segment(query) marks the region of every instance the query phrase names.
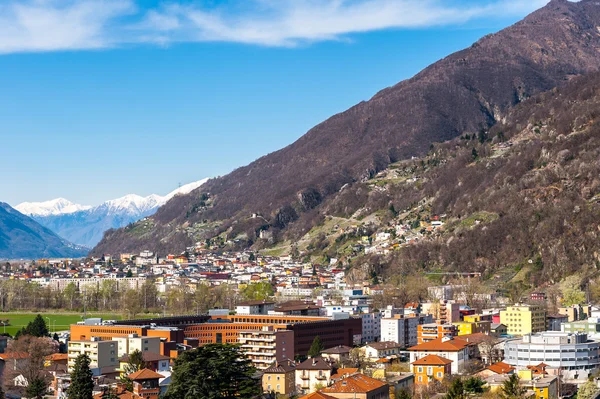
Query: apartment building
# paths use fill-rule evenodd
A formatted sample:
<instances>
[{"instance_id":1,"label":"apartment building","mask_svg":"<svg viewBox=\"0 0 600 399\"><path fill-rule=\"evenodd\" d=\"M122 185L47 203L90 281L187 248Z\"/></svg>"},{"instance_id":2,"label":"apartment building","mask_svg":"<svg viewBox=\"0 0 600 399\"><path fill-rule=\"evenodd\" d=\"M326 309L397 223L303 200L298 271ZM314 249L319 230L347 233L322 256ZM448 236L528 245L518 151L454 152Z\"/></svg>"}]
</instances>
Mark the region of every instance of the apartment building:
<instances>
[{"instance_id":1,"label":"apartment building","mask_svg":"<svg viewBox=\"0 0 600 399\"><path fill-rule=\"evenodd\" d=\"M430 354L412 362L412 371L415 376L415 384L419 386L427 385L434 381L442 382L446 376L451 375L451 367L452 361L448 359L435 355Z\"/></svg>"},{"instance_id":2,"label":"apartment building","mask_svg":"<svg viewBox=\"0 0 600 399\"><path fill-rule=\"evenodd\" d=\"M160 346L161 338L157 337L139 336L135 333L124 337L113 337L112 340L117 342L118 357L131 353L137 350L141 352L145 352L160 353Z\"/></svg>"},{"instance_id":3,"label":"apartment building","mask_svg":"<svg viewBox=\"0 0 600 399\"><path fill-rule=\"evenodd\" d=\"M84 354L90 358L90 367L95 375L100 375L103 368L108 367L113 367L116 369L119 365L117 350L117 342L113 341L102 341L98 338L94 338L89 341L70 341L68 344L68 372L71 373L75 364L75 361L78 356Z\"/></svg>"},{"instance_id":4,"label":"apartment building","mask_svg":"<svg viewBox=\"0 0 600 399\"><path fill-rule=\"evenodd\" d=\"M448 336L458 336L458 327L453 324L449 324L428 323L417 326L417 343L420 344L431 341L436 340Z\"/></svg>"},{"instance_id":5,"label":"apartment building","mask_svg":"<svg viewBox=\"0 0 600 399\"><path fill-rule=\"evenodd\" d=\"M277 331L271 326L264 326L260 331L242 331L239 333L238 342L241 346L241 348L257 369L262 370L266 369L275 364L277 360L281 361L294 358L294 337L292 331L282 330Z\"/></svg>"},{"instance_id":6,"label":"apartment building","mask_svg":"<svg viewBox=\"0 0 600 399\"><path fill-rule=\"evenodd\" d=\"M507 326L507 333L510 335L522 335L546 331L546 313L539 305L529 305L515 304L517 305L507 307L507 309L500 312L500 323L501 323Z\"/></svg>"},{"instance_id":7,"label":"apartment building","mask_svg":"<svg viewBox=\"0 0 600 399\"><path fill-rule=\"evenodd\" d=\"M397 314L390 318L381 318L381 341L390 341L398 343L404 347L408 347L416 345L418 342L418 330L421 325L432 323L433 319L432 315L405 316L401 314Z\"/></svg>"},{"instance_id":8,"label":"apartment building","mask_svg":"<svg viewBox=\"0 0 600 399\"><path fill-rule=\"evenodd\" d=\"M489 335L491 331L491 321L473 321L469 322L464 320L463 322L453 323L457 328L457 334L458 336L475 334L478 333Z\"/></svg>"},{"instance_id":9,"label":"apartment building","mask_svg":"<svg viewBox=\"0 0 600 399\"><path fill-rule=\"evenodd\" d=\"M370 313L364 313L360 315L362 322L362 343L367 343L377 341L380 339L381 333L381 322L383 314L380 312L374 312Z\"/></svg>"}]
</instances>

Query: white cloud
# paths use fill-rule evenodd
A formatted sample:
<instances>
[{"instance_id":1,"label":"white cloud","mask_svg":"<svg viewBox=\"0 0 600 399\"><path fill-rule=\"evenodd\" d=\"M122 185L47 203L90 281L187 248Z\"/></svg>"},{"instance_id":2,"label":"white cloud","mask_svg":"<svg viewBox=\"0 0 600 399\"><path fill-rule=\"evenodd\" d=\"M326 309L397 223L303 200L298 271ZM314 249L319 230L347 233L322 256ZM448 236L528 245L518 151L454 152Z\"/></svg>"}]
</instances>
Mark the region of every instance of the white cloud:
<instances>
[{"instance_id":1,"label":"white cloud","mask_svg":"<svg viewBox=\"0 0 600 399\"><path fill-rule=\"evenodd\" d=\"M200 2L167 1L153 9L142 9L142 0L97 0L6 0L0 7L0 53L92 49L112 47L124 44L148 42L162 44L177 42L223 41L266 46L295 46L300 44L329 40L343 40L350 34L389 29L416 28L462 24L473 19L494 16L522 16L546 4L548 0L493 0L482 5L481 1L460 2L453 0L243 0L226 2L225 5L209 7Z\"/></svg>"}]
</instances>

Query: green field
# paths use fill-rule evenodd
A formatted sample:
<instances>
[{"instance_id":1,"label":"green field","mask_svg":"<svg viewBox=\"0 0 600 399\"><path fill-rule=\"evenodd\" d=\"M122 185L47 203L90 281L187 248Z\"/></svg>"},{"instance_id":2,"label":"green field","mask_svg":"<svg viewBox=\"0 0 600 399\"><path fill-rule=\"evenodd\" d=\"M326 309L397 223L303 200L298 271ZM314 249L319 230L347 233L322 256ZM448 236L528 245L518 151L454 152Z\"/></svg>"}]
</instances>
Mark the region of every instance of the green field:
<instances>
[{"instance_id":1,"label":"green field","mask_svg":"<svg viewBox=\"0 0 600 399\"><path fill-rule=\"evenodd\" d=\"M78 313L39 313L45 320L51 332L68 330L70 325L83 320L82 314ZM13 335L19 330L35 318L38 313L5 313L0 313L0 321L9 320L9 326L0 326L0 333L7 333ZM119 314L100 314L88 313L87 317L100 317L105 320L121 320L122 316Z\"/></svg>"}]
</instances>

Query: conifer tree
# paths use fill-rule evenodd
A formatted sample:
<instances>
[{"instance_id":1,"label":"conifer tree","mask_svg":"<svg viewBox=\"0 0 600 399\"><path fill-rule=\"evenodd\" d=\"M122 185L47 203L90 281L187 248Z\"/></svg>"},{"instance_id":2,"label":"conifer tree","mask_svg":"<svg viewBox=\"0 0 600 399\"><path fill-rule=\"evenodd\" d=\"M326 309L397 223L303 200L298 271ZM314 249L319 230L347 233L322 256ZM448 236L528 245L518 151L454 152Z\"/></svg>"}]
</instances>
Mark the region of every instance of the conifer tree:
<instances>
[{"instance_id":1,"label":"conifer tree","mask_svg":"<svg viewBox=\"0 0 600 399\"><path fill-rule=\"evenodd\" d=\"M313 341L311 346L308 352L308 356L310 357L314 357L319 356L324 349L322 342L319 336L316 336Z\"/></svg>"},{"instance_id":2,"label":"conifer tree","mask_svg":"<svg viewBox=\"0 0 600 399\"><path fill-rule=\"evenodd\" d=\"M90 359L86 354L81 354L76 358L73 370L71 374L71 383L67 391L67 397L70 399L91 399L94 385L92 377L93 375L90 366Z\"/></svg>"}]
</instances>

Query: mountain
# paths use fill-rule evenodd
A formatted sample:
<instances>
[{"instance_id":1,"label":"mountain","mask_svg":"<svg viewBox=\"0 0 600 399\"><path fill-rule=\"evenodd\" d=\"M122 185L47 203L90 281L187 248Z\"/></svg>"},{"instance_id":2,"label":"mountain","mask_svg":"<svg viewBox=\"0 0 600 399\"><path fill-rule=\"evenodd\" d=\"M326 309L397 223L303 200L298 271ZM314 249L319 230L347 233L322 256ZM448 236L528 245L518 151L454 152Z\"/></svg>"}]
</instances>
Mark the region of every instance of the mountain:
<instances>
[{"instance_id":1,"label":"mountain","mask_svg":"<svg viewBox=\"0 0 600 399\"><path fill-rule=\"evenodd\" d=\"M109 229L123 227L155 213L158 208L177 195L184 195L199 187L208 180L204 179L196 182L189 183L174 190L165 196L161 196L153 194L146 197L132 194L116 199L107 201L95 207L79 205L63 199L59 199L38 203L30 203L26 202L18 205L15 208L69 241L91 248L100 241L105 231Z\"/></svg>"},{"instance_id":2,"label":"mountain","mask_svg":"<svg viewBox=\"0 0 600 399\"><path fill-rule=\"evenodd\" d=\"M466 133L484 131L505 118L510 108L530 97L558 86L579 75L595 71L600 67L600 8L595 0L584 0L575 4L564 0L555 0L509 28L483 38L468 48L453 54L428 67L415 76L383 90L371 98L319 124L290 146L261 158L222 177L208 181L201 189L176 198L158 210L145 230L137 229L110 231L92 253L129 251L145 248L161 251L177 251L197 241L221 233L255 242L257 231L268 228L273 231L277 240L286 238L286 229L305 214L316 216L324 201L348 184L356 184L371 178L394 162L425 154L432 143L446 141Z\"/></svg>"},{"instance_id":3,"label":"mountain","mask_svg":"<svg viewBox=\"0 0 600 399\"><path fill-rule=\"evenodd\" d=\"M79 211L91 209L91 206L85 206L73 203L63 198L56 199L44 202L25 202L20 204L15 207L18 211L26 215L45 216L65 214L73 213Z\"/></svg>"},{"instance_id":4,"label":"mountain","mask_svg":"<svg viewBox=\"0 0 600 399\"><path fill-rule=\"evenodd\" d=\"M78 257L83 256L87 253L87 249L72 244L64 240L48 229L42 226L30 218L22 214L7 204L0 202L0 259L33 259L53 257L63 258L66 257Z\"/></svg>"}]
</instances>

